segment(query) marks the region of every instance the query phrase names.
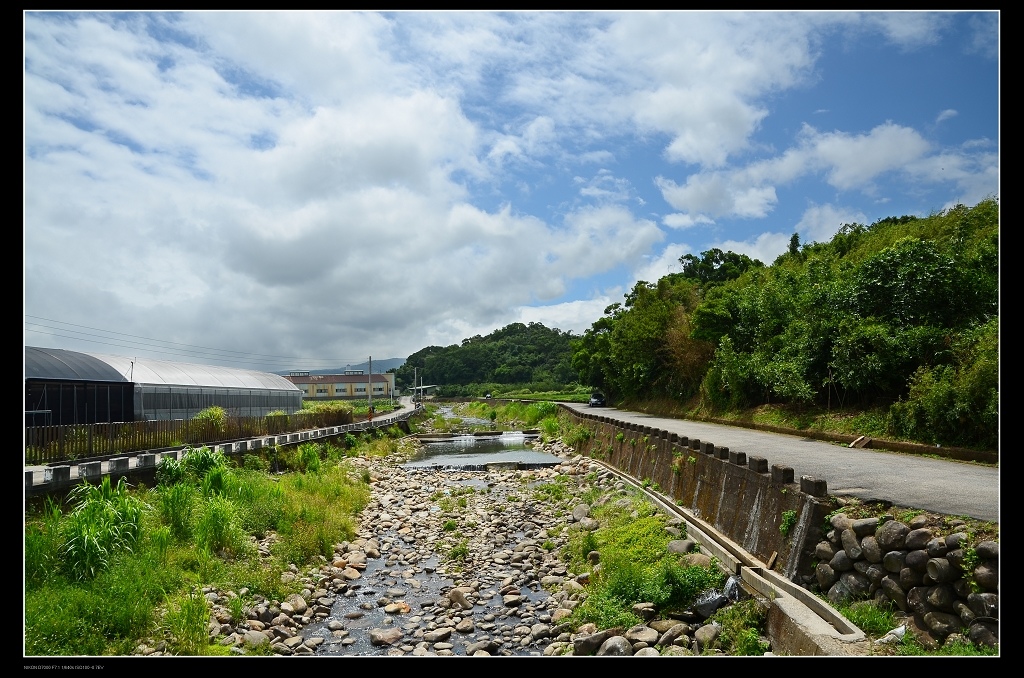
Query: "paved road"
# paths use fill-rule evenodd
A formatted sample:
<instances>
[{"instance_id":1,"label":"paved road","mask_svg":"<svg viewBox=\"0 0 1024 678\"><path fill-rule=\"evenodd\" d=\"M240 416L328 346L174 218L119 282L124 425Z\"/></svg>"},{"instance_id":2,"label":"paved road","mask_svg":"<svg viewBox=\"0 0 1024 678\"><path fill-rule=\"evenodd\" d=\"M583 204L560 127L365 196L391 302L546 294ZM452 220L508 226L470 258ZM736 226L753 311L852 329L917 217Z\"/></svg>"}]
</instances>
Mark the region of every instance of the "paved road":
<instances>
[{"instance_id":1,"label":"paved road","mask_svg":"<svg viewBox=\"0 0 1024 678\"><path fill-rule=\"evenodd\" d=\"M999 521L999 469L994 467L877 450L858 449L798 436L779 434L723 425L660 417L608 407L596 409L573 403L563 404L583 412L598 413L622 421L660 429L720 446L727 446L730 450L766 458L769 463L792 467L796 478L806 475L825 480L829 494L837 496L852 496L864 500L885 500L901 507L914 508L945 515L964 516L994 522Z\"/></svg>"}]
</instances>

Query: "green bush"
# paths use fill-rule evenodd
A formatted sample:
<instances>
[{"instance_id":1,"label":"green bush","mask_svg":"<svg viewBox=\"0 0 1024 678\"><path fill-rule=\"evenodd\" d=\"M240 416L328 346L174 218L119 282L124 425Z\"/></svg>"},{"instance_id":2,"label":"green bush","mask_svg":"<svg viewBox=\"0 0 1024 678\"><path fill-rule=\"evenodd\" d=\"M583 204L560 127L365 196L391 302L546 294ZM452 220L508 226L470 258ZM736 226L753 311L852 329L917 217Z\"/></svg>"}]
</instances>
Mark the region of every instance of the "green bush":
<instances>
[{"instance_id":1,"label":"green bush","mask_svg":"<svg viewBox=\"0 0 1024 678\"><path fill-rule=\"evenodd\" d=\"M223 407L217 406L212 406L200 411L191 419L196 422L203 423L209 426L214 433L221 433L226 429L227 414Z\"/></svg>"}]
</instances>

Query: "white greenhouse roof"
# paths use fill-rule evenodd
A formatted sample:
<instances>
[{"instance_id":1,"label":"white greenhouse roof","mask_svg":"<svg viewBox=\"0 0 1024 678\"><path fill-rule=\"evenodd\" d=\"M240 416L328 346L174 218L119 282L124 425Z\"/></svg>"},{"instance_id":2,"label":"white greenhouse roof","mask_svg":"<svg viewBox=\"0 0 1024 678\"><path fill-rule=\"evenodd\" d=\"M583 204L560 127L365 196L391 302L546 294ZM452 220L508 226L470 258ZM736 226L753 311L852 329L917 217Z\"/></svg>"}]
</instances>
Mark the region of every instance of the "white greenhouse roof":
<instances>
[{"instance_id":1,"label":"white greenhouse roof","mask_svg":"<svg viewBox=\"0 0 1024 678\"><path fill-rule=\"evenodd\" d=\"M25 347L25 377L36 379L134 382L139 384L300 391L295 385L280 375L252 370L142 358L133 358L103 354L31 347Z\"/></svg>"}]
</instances>

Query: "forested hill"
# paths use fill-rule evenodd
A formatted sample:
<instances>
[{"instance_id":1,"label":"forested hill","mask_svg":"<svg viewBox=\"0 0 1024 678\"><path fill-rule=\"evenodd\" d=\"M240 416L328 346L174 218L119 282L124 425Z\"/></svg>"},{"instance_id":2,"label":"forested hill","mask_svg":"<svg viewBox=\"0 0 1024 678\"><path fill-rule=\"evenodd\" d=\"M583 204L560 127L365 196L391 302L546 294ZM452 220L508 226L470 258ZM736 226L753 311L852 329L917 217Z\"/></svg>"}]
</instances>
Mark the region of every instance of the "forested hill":
<instances>
[{"instance_id":1,"label":"forested hill","mask_svg":"<svg viewBox=\"0 0 1024 678\"><path fill-rule=\"evenodd\" d=\"M699 402L703 408L735 411L771 402L837 408L886 408L888 433L899 439L994 449L998 448L999 394L999 207L996 199L988 199L971 208L960 205L927 218L889 217L869 225L844 224L830 242L801 245L795 233L786 252L769 267L740 255L714 250L681 258L683 270L652 283L640 281L621 304L614 304L573 345L573 364L583 382L604 389L613 401L626 402L665 398L680 402Z\"/></svg>"},{"instance_id":2,"label":"forested hill","mask_svg":"<svg viewBox=\"0 0 1024 678\"><path fill-rule=\"evenodd\" d=\"M454 386L489 383L510 384L544 383L554 386L576 381L577 376L571 367L570 333L548 328L539 323L513 323L486 336L477 335L463 340L461 345L451 345L447 347L429 346L409 356L401 367L396 370L396 379L403 385L412 385L415 373L426 377L427 383Z\"/></svg>"}]
</instances>

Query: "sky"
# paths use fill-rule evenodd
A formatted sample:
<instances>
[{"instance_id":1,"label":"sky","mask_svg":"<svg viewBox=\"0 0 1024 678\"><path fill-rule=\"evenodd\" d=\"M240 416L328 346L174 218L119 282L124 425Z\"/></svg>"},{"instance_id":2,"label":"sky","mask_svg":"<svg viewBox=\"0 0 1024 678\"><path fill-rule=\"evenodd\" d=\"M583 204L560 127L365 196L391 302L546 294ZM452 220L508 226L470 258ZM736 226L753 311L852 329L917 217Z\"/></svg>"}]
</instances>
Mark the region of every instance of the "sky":
<instances>
[{"instance_id":1,"label":"sky","mask_svg":"<svg viewBox=\"0 0 1024 678\"><path fill-rule=\"evenodd\" d=\"M846 223L870 224L887 216L925 216L999 195L999 12L780 12L187 11L183 12L24 12L23 304L25 345L278 372L325 369L408 355L429 346L448 346L517 323L538 323L580 336L636 285L681 270L680 257L719 248L772 264L797 232L801 243L826 242Z\"/></svg>"}]
</instances>

